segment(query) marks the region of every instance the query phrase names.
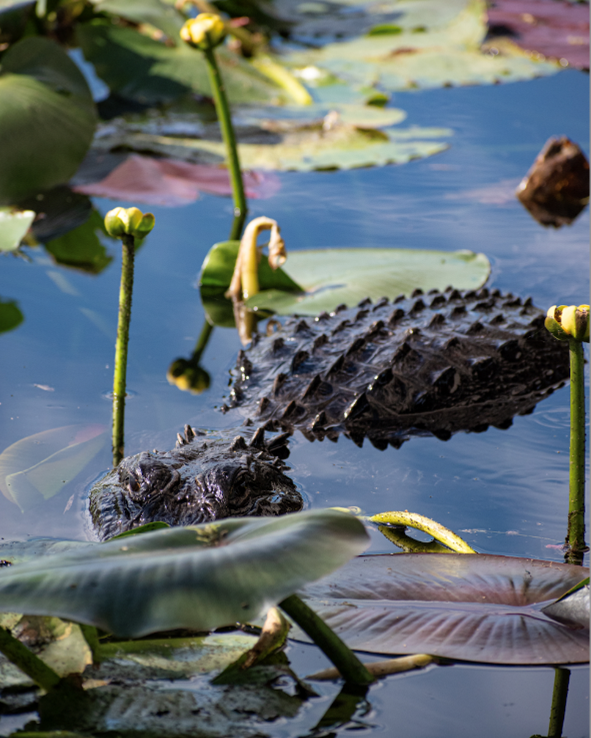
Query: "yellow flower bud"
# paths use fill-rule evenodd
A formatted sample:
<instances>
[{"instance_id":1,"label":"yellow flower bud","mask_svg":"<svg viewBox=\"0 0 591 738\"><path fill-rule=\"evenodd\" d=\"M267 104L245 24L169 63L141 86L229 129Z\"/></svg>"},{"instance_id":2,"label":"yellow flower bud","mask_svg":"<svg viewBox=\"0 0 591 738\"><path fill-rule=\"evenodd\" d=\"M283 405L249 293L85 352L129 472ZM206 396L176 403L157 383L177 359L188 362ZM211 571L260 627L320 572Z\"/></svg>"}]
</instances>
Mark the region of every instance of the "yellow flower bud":
<instances>
[{"instance_id":1,"label":"yellow flower bud","mask_svg":"<svg viewBox=\"0 0 591 738\"><path fill-rule=\"evenodd\" d=\"M212 49L223 41L226 35L225 26L224 22L220 16L212 13L201 13L194 19L186 21L180 32L181 38L189 44L202 50Z\"/></svg>"},{"instance_id":2,"label":"yellow flower bud","mask_svg":"<svg viewBox=\"0 0 591 738\"><path fill-rule=\"evenodd\" d=\"M117 207L107 213L104 220L106 230L109 235L115 238L121 238L126 235L130 235L136 238L143 238L151 231L154 226L155 220L154 215L150 213L144 214L136 207L126 209L121 207Z\"/></svg>"},{"instance_id":3,"label":"yellow flower bud","mask_svg":"<svg viewBox=\"0 0 591 738\"><path fill-rule=\"evenodd\" d=\"M190 360L179 358L172 362L167 373L167 378L169 383L184 391L189 391L194 394L199 394L209 388L211 379L207 371L195 364Z\"/></svg>"},{"instance_id":4,"label":"yellow flower bud","mask_svg":"<svg viewBox=\"0 0 591 738\"><path fill-rule=\"evenodd\" d=\"M589 342L589 305L571 306L562 305L560 306L553 306L548 310L545 322L545 326L553 336L559 340L567 340L572 338L578 341L582 341Z\"/></svg>"}]
</instances>

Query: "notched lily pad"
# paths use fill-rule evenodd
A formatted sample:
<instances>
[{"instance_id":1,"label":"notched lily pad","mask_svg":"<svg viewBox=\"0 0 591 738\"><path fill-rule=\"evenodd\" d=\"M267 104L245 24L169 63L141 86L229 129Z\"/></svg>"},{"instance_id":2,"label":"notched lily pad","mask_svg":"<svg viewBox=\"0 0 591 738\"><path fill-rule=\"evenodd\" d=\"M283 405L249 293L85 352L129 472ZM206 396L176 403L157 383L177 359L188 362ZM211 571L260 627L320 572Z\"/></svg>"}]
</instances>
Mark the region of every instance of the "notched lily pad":
<instances>
[{"instance_id":1,"label":"notched lily pad","mask_svg":"<svg viewBox=\"0 0 591 738\"><path fill-rule=\"evenodd\" d=\"M308 604L354 649L389 654L427 653L451 659L500 664L552 664L585 663L589 658L589 629L564 625L544 614L543 607L589 576L588 569L572 565L521 558L475 554L420 554L416 553L358 557L334 574L305 589L304 596Z\"/></svg>"}]
</instances>

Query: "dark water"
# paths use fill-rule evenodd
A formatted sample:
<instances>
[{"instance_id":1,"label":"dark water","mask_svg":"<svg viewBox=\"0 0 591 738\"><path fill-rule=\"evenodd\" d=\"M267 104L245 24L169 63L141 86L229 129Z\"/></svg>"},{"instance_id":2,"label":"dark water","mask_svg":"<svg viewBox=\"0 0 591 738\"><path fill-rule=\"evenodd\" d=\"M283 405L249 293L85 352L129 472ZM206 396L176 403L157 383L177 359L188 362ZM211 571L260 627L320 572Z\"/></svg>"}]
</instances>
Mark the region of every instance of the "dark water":
<instances>
[{"instance_id":1,"label":"dark water","mask_svg":"<svg viewBox=\"0 0 591 738\"><path fill-rule=\"evenodd\" d=\"M492 262L490 285L528 297L543 310L555 303L587 303L589 291L588 209L571 227L550 231L539 226L510 194L549 136L566 134L587 149L589 96L587 75L569 70L555 76L513 85L449 89L396 95L392 103L408 112L408 125L452 127L451 149L438 156L397 167L325 173L280 173L281 190L269 200L252 201L250 216L267 215L278 220L289 249L332 246L468 249L484 252ZM433 439L413 439L397 450L380 452L368 445L360 450L347 440L310 444L300 437L291 442L293 474L311 506L357 505L368 513L405 508L431 517L456 531L479 551L560 560L566 525L568 486L568 388L542 402L531 416L516 418L510 430L456 436L446 443ZM0 298L17 300L26 320L18 329L0 336L0 449L38 431L75 423L108 425L119 275L119 255L102 276L94 277L55 266L43 249L27 249L31 262L3 256L0 271ZM213 378L210 391L196 397L167 384L166 369L174 358L189 355L202 326L203 313L194 284L202 260L212 244L228 237L232 209L228 199L204 196L194 204L178 209L154 208L157 225L137 259L128 379L133 395L127 406L127 454L151 447L168 447L184 423L213 428L227 423L213 408L227 390L228 370L239 347L234 332L216 328L202 362ZM439 736L527 736L547 733L554 670L452 666L386 680L370 691L371 712L364 718L372 735ZM110 464L107 445L89 469L51 501L25 514L0 498L0 537L11 539L42 535L84 537L86 485ZM564 733L571 738L588 736L588 669L574 667ZM303 735L319 718L337 687L322 687L324 698L306 707L297 721L273 726L273 736ZM307 646L292 646L289 655L300 675L316 670L323 658ZM390 551L389 544L375 536L372 551ZM119 203L96 199L101 214Z\"/></svg>"}]
</instances>

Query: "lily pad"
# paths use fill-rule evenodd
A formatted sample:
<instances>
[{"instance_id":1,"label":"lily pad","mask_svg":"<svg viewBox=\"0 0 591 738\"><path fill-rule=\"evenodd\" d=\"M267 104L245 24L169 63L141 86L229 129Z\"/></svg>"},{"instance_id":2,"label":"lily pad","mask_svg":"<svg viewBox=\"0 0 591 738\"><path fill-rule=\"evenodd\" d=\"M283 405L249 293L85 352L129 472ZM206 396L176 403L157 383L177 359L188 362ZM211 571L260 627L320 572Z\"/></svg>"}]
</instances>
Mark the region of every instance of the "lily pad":
<instances>
[{"instance_id":1,"label":"lily pad","mask_svg":"<svg viewBox=\"0 0 591 738\"><path fill-rule=\"evenodd\" d=\"M404 113L396 109L383 110L374 106L342 105L323 105L304 107L297 120L291 110L286 114L281 112L271 117L268 109L256 115L251 111L237 111L235 127L241 164L245 169L310 171L315 170L345 169L399 163L440 153L449 147L439 139L452 135L450 129L411 127L403 129L393 127L392 123L404 119ZM95 148L106 149L127 148L139 151L148 151L176 159L207 164L222 164L225 159L225 148L218 135L205 129L201 137L190 138L143 132L137 124L130 126L112 124L104 128L95 142ZM153 130L153 121L148 124Z\"/></svg>"},{"instance_id":2,"label":"lily pad","mask_svg":"<svg viewBox=\"0 0 591 738\"><path fill-rule=\"evenodd\" d=\"M408 0L404 2L388 2L380 4L380 11L398 12L395 25L377 24L373 31L366 31L360 22L360 27L365 35L327 44L317 49L294 52L283 57L283 61L299 69L301 74L311 76L309 69L317 67L343 81L358 86L377 85L388 91L456 85L496 83L503 81L518 81L556 72L560 67L555 63L536 59L510 44L489 53L480 49L487 33L486 4L481 0L469 0L443 4L437 0Z\"/></svg>"},{"instance_id":3,"label":"lily pad","mask_svg":"<svg viewBox=\"0 0 591 738\"><path fill-rule=\"evenodd\" d=\"M168 46L144 35L131 28L116 25L100 20L91 22L79 25L77 29L77 39L87 61L93 63L98 74L114 93L122 97L150 105L162 102L169 102L191 91L204 95L212 96L206 65L202 53L182 43L175 47ZM228 97L232 103L272 103L291 102L286 93L246 61L221 46L216 53Z\"/></svg>"},{"instance_id":4,"label":"lily pad","mask_svg":"<svg viewBox=\"0 0 591 738\"><path fill-rule=\"evenodd\" d=\"M362 523L352 515L334 510L317 510L274 518L227 519L213 524L163 530L87 547L0 570L0 610L53 615L93 625L122 636L138 637L147 633L184 627L203 630L255 618L305 584L327 574L364 549L368 539Z\"/></svg>"},{"instance_id":5,"label":"lily pad","mask_svg":"<svg viewBox=\"0 0 591 738\"><path fill-rule=\"evenodd\" d=\"M163 2L159 0L91 0L96 12L102 12L140 24L148 24L164 32L173 45L180 43L179 34L185 19L176 9L172 3Z\"/></svg>"},{"instance_id":6,"label":"lily pad","mask_svg":"<svg viewBox=\"0 0 591 738\"><path fill-rule=\"evenodd\" d=\"M11 47L2 58L0 81L0 149L2 164L0 171L0 202L11 203L68 180L75 172L90 145L94 132L96 116L91 94L82 74L75 64L57 44L44 38L27 38Z\"/></svg>"},{"instance_id":7,"label":"lily pad","mask_svg":"<svg viewBox=\"0 0 591 738\"><path fill-rule=\"evenodd\" d=\"M53 258L57 264L76 269L92 274L99 274L110 264L113 259L101 241L100 236L104 235L104 226L103 219L97 211L93 210L89 218L85 223L62 235L49 241L45 245L45 249Z\"/></svg>"},{"instance_id":8,"label":"lily pad","mask_svg":"<svg viewBox=\"0 0 591 738\"><path fill-rule=\"evenodd\" d=\"M11 300L3 301L0 297L0 333L6 332L15 328L23 322L24 317L16 302Z\"/></svg>"},{"instance_id":9,"label":"lily pad","mask_svg":"<svg viewBox=\"0 0 591 738\"><path fill-rule=\"evenodd\" d=\"M13 210L6 208L0 208L0 252L5 251L13 251L17 249L22 239L29 229L35 217L35 212L30 210Z\"/></svg>"},{"instance_id":10,"label":"lily pad","mask_svg":"<svg viewBox=\"0 0 591 738\"><path fill-rule=\"evenodd\" d=\"M411 294L417 287L426 292L432 289L444 290L449 284L458 289L477 289L485 283L490 272L490 264L485 255L467 251L450 252L403 249L364 248L360 249L329 249L290 251L285 268L273 272L268 265L267 257L263 256L260 266L260 292L246 302L252 309L285 315L292 314L315 315L324 310L330 312L340 304L354 305L367 297L377 301L383 296L392 299L400 294ZM203 264L199 283L202 299L210 320L218 325L234 326L231 303L222 296L230 283L238 251L239 241L216 244L210 251Z\"/></svg>"},{"instance_id":11,"label":"lily pad","mask_svg":"<svg viewBox=\"0 0 591 738\"><path fill-rule=\"evenodd\" d=\"M500 664L552 664L585 663L589 658L589 629L565 625L545 615L542 608L588 576L588 568L529 559L476 554L420 554L416 553L358 557L334 574L306 588L303 595L307 602L352 649L389 654L427 653L451 659Z\"/></svg>"},{"instance_id":12,"label":"lily pad","mask_svg":"<svg viewBox=\"0 0 591 738\"><path fill-rule=\"evenodd\" d=\"M103 426L85 426L73 425L41 432L27 437L11 445L0 454L0 490L8 500L15 503L24 511L55 495L85 467L104 445L106 438Z\"/></svg>"}]
</instances>

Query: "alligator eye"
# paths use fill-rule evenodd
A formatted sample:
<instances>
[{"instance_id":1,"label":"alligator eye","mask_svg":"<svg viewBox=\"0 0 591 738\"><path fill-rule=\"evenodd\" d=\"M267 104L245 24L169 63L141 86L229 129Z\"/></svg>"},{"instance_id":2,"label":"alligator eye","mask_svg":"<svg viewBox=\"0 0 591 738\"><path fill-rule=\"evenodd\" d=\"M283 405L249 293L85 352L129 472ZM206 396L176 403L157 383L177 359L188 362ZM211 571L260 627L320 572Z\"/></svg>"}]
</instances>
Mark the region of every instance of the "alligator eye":
<instances>
[{"instance_id":1,"label":"alligator eye","mask_svg":"<svg viewBox=\"0 0 591 738\"><path fill-rule=\"evenodd\" d=\"M127 485L130 492L138 492L140 488L140 484L134 474L130 471Z\"/></svg>"}]
</instances>

